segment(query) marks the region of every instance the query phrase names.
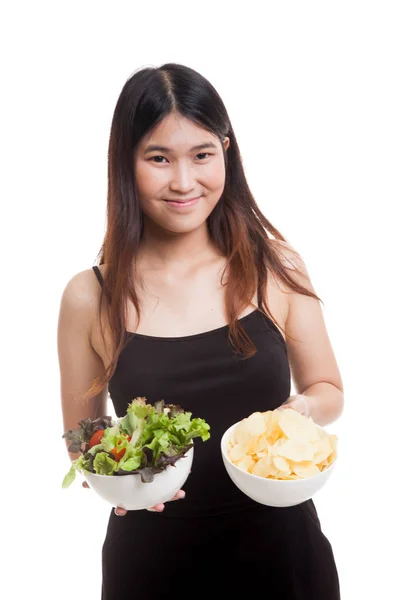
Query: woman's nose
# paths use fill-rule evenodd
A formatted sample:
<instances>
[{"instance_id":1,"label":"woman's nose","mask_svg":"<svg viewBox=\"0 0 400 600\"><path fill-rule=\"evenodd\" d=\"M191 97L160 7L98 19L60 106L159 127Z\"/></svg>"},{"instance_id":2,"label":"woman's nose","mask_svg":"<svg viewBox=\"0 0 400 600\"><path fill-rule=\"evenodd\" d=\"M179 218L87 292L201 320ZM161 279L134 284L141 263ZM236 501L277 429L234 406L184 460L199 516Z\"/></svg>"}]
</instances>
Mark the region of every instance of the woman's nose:
<instances>
[{"instance_id":1,"label":"woman's nose","mask_svg":"<svg viewBox=\"0 0 400 600\"><path fill-rule=\"evenodd\" d=\"M187 193L191 191L195 186L196 182L195 170L187 165L180 165L173 170L171 179L170 184L170 190L177 191L183 193Z\"/></svg>"}]
</instances>

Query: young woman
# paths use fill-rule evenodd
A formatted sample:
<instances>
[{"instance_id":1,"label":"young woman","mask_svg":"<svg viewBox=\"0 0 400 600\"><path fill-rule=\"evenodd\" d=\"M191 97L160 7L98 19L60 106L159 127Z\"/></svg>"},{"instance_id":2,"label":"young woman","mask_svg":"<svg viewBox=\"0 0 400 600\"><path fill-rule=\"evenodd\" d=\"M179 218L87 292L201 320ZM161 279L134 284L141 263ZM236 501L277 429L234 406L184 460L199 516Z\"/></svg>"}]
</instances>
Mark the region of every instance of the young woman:
<instances>
[{"instance_id":1,"label":"young woman","mask_svg":"<svg viewBox=\"0 0 400 600\"><path fill-rule=\"evenodd\" d=\"M210 423L211 439L196 445L191 474L182 490L169 502L139 511L112 510L102 551L102 599L129 598L153 600L180 597L252 598L256 593L272 599L338 600L340 596L338 576L331 545L323 532L312 500L290 508L274 508L255 503L236 488L224 469L219 445L222 434L232 424L257 411L273 410L285 405L311 416L322 427L338 418L343 410L343 387L319 302L303 260L259 210L247 184L236 139L224 104L215 89L199 72L175 63L139 70L125 83L114 111L109 146L107 228L98 266L80 272L67 283L61 301L58 336L64 430L77 428L78 420L106 415L108 392L118 418L123 416L131 399L144 395L150 403L160 400L179 405ZM291 396L291 377L298 393Z\"/></svg>"}]
</instances>

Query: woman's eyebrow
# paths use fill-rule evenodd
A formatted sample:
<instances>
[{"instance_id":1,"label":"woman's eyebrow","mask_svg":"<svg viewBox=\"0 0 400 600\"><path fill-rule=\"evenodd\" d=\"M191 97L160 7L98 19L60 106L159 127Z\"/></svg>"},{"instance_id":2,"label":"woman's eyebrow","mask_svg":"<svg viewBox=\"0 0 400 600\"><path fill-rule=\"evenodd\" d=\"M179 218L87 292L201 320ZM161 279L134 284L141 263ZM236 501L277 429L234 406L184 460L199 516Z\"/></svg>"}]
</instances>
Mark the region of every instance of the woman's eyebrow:
<instances>
[{"instance_id":1,"label":"woman's eyebrow","mask_svg":"<svg viewBox=\"0 0 400 600\"><path fill-rule=\"evenodd\" d=\"M168 152L173 153L173 150L164 146L154 145L150 145L145 148L144 153L144 154L155 151ZM208 149L209 148L217 149L217 147L214 143L210 142L208 142L192 147L189 152L196 150Z\"/></svg>"}]
</instances>

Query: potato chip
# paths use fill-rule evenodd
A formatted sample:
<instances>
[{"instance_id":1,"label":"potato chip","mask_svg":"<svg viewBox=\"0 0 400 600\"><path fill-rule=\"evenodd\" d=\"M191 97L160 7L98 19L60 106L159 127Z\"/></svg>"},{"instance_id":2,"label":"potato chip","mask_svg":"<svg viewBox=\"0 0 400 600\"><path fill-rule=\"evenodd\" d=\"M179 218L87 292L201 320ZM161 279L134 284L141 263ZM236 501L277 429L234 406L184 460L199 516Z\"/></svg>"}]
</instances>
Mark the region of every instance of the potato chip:
<instances>
[{"instance_id":1,"label":"potato chip","mask_svg":"<svg viewBox=\"0 0 400 600\"><path fill-rule=\"evenodd\" d=\"M268 453L269 444L268 443L267 437L264 435L260 435L256 441L255 445L254 446L254 454L258 455L259 453L263 454L266 452Z\"/></svg>"},{"instance_id":2,"label":"potato chip","mask_svg":"<svg viewBox=\"0 0 400 600\"><path fill-rule=\"evenodd\" d=\"M320 473L320 470L317 465L311 461L306 462L294 464L293 467L293 472L301 478L304 478L316 475Z\"/></svg>"},{"instance_id":3,"label":"potato chip","mask_svg":"<svg viewBox=\"0 0 400 600\"><path fill-rule=\"evenodd\" d=\"M273 477L277 475L278 470L273 463L272 457L266 455L259 460L253 467L252 474L257 475L261 477Z\"/></svg>"},{"instance_id":4,"label":"potato chip","mask_svg":"<svg viewBox=\"0 0 400 600\"><path fill-rule=\"evenodd\" d=\"M326 460L332 452L332 446L328 436L326 436L317 441L312 444L314 452L314 461L316 465Z\"/></svg>"},{"instance_id":5,"label":"potato chip","mask_svg":"<svg viewBox=\"0 0 400 600\"><path fill-rule=\"evenodd\" d=\"M269 444L273 444L277 441L282 434L282 431L279 426L279 422L280 418L279 411L275 410L276 411L268 411L264 414L264 418L266 426L266 438Z\"/></svg>"},{"instance_id":6,"label":"potato chip","mask_svg":"<svg viewBox=\"0 0 400 600\"><path fill-rule=\"evenodd\" d=\"M264 433L266 428L264 418L261 413L254 413L243 420L240 424L235 430L236 443L245 443L255 437L253 436L258 436Z\"/></svg>"},{"instance_id":7,"label":"potato chip","mask_svg":"<svg viewBox=\"0 0 400 600\"><path fill-rule=\"evenodd\" d=\"M307 417L292 409L287 409L253 413L238 424L231 434L227 447L228 456L232 463L245 471L264 478L287 480L303 479L317 475L332 464L337 456L337 436L329 434L317 426L311 417Z\"/></svg>"},{"instance_id":8,"label":"potato chip","mask_svg":"<svg viewBox=\"0 0 400 600\"><path fill-rule=\"evenodd\" d=\"M279 446L276 451L278 456L286 458L293 462L297 462L308 461L313 460L314 454L313 448L311 444L302 443L296 439L287 439L284 443Z\"/></svg>"},{"instance_id":9,"label":"potato chip","mask_svg":"<svg viewBox=\"0 0 400 600\"><path fill-rule=\"evenodd\" d=\"M298 412L292 409L284 409L279 421L279 425L282 430L288 439L295 440L306 443L315 441L319 441L320 437L317 428L313 420L305 417Z\"/></svg>"},{"instance_id":10,"label":"potato chip","mask_svg":"<svg viewBox=\"0 0 400 600\"><path fill-rule=\"evenodd\" d=\"M233 446L231 450L228 453L229 457L232 462L239 461L244 458L247 454L247 448L246 444L241 443Z\"/></svg>"},{"instance_id":11,"label":"potato chip","mask_svg":"<svg viewBox=\"0 0 400 600\"><path fill-rule=\"evenodd\" d=\"M272 461L274 465L278 470L279 471L284 473L289 476L291 472L291 468L289 463L284 457L280 456L277 456L272 459Z\"/></svg>"},{"instance_id":12,"label":"potato chip","mask_svg":"<svg viewBox=\"0 0 400 600\"><path fill-rule=\"evenodd\" d=\"M249 456L245 456L237 462L237 466L242 469L249 472L251 471L249 469L255 465L255 461Z\"/></svg>"}]
</instances>

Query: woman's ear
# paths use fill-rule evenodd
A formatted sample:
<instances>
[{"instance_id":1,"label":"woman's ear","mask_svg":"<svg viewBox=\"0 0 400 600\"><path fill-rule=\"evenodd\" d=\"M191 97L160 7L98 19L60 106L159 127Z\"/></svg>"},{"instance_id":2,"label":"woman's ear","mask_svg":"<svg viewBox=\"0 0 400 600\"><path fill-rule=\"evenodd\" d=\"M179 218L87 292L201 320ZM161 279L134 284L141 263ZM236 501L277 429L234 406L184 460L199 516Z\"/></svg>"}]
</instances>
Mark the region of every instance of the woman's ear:
<instances>
[{"instance_id":1,"label":"woman's ear","mask_svg":"<svg viewBox=\"0 0 400 600\"><path fill-rule=\"evenodd\" d=\"M223 143L225 152L229 147L230 143L230 141L229 137L225 137Z\"/></svg>"}]
</instances>

